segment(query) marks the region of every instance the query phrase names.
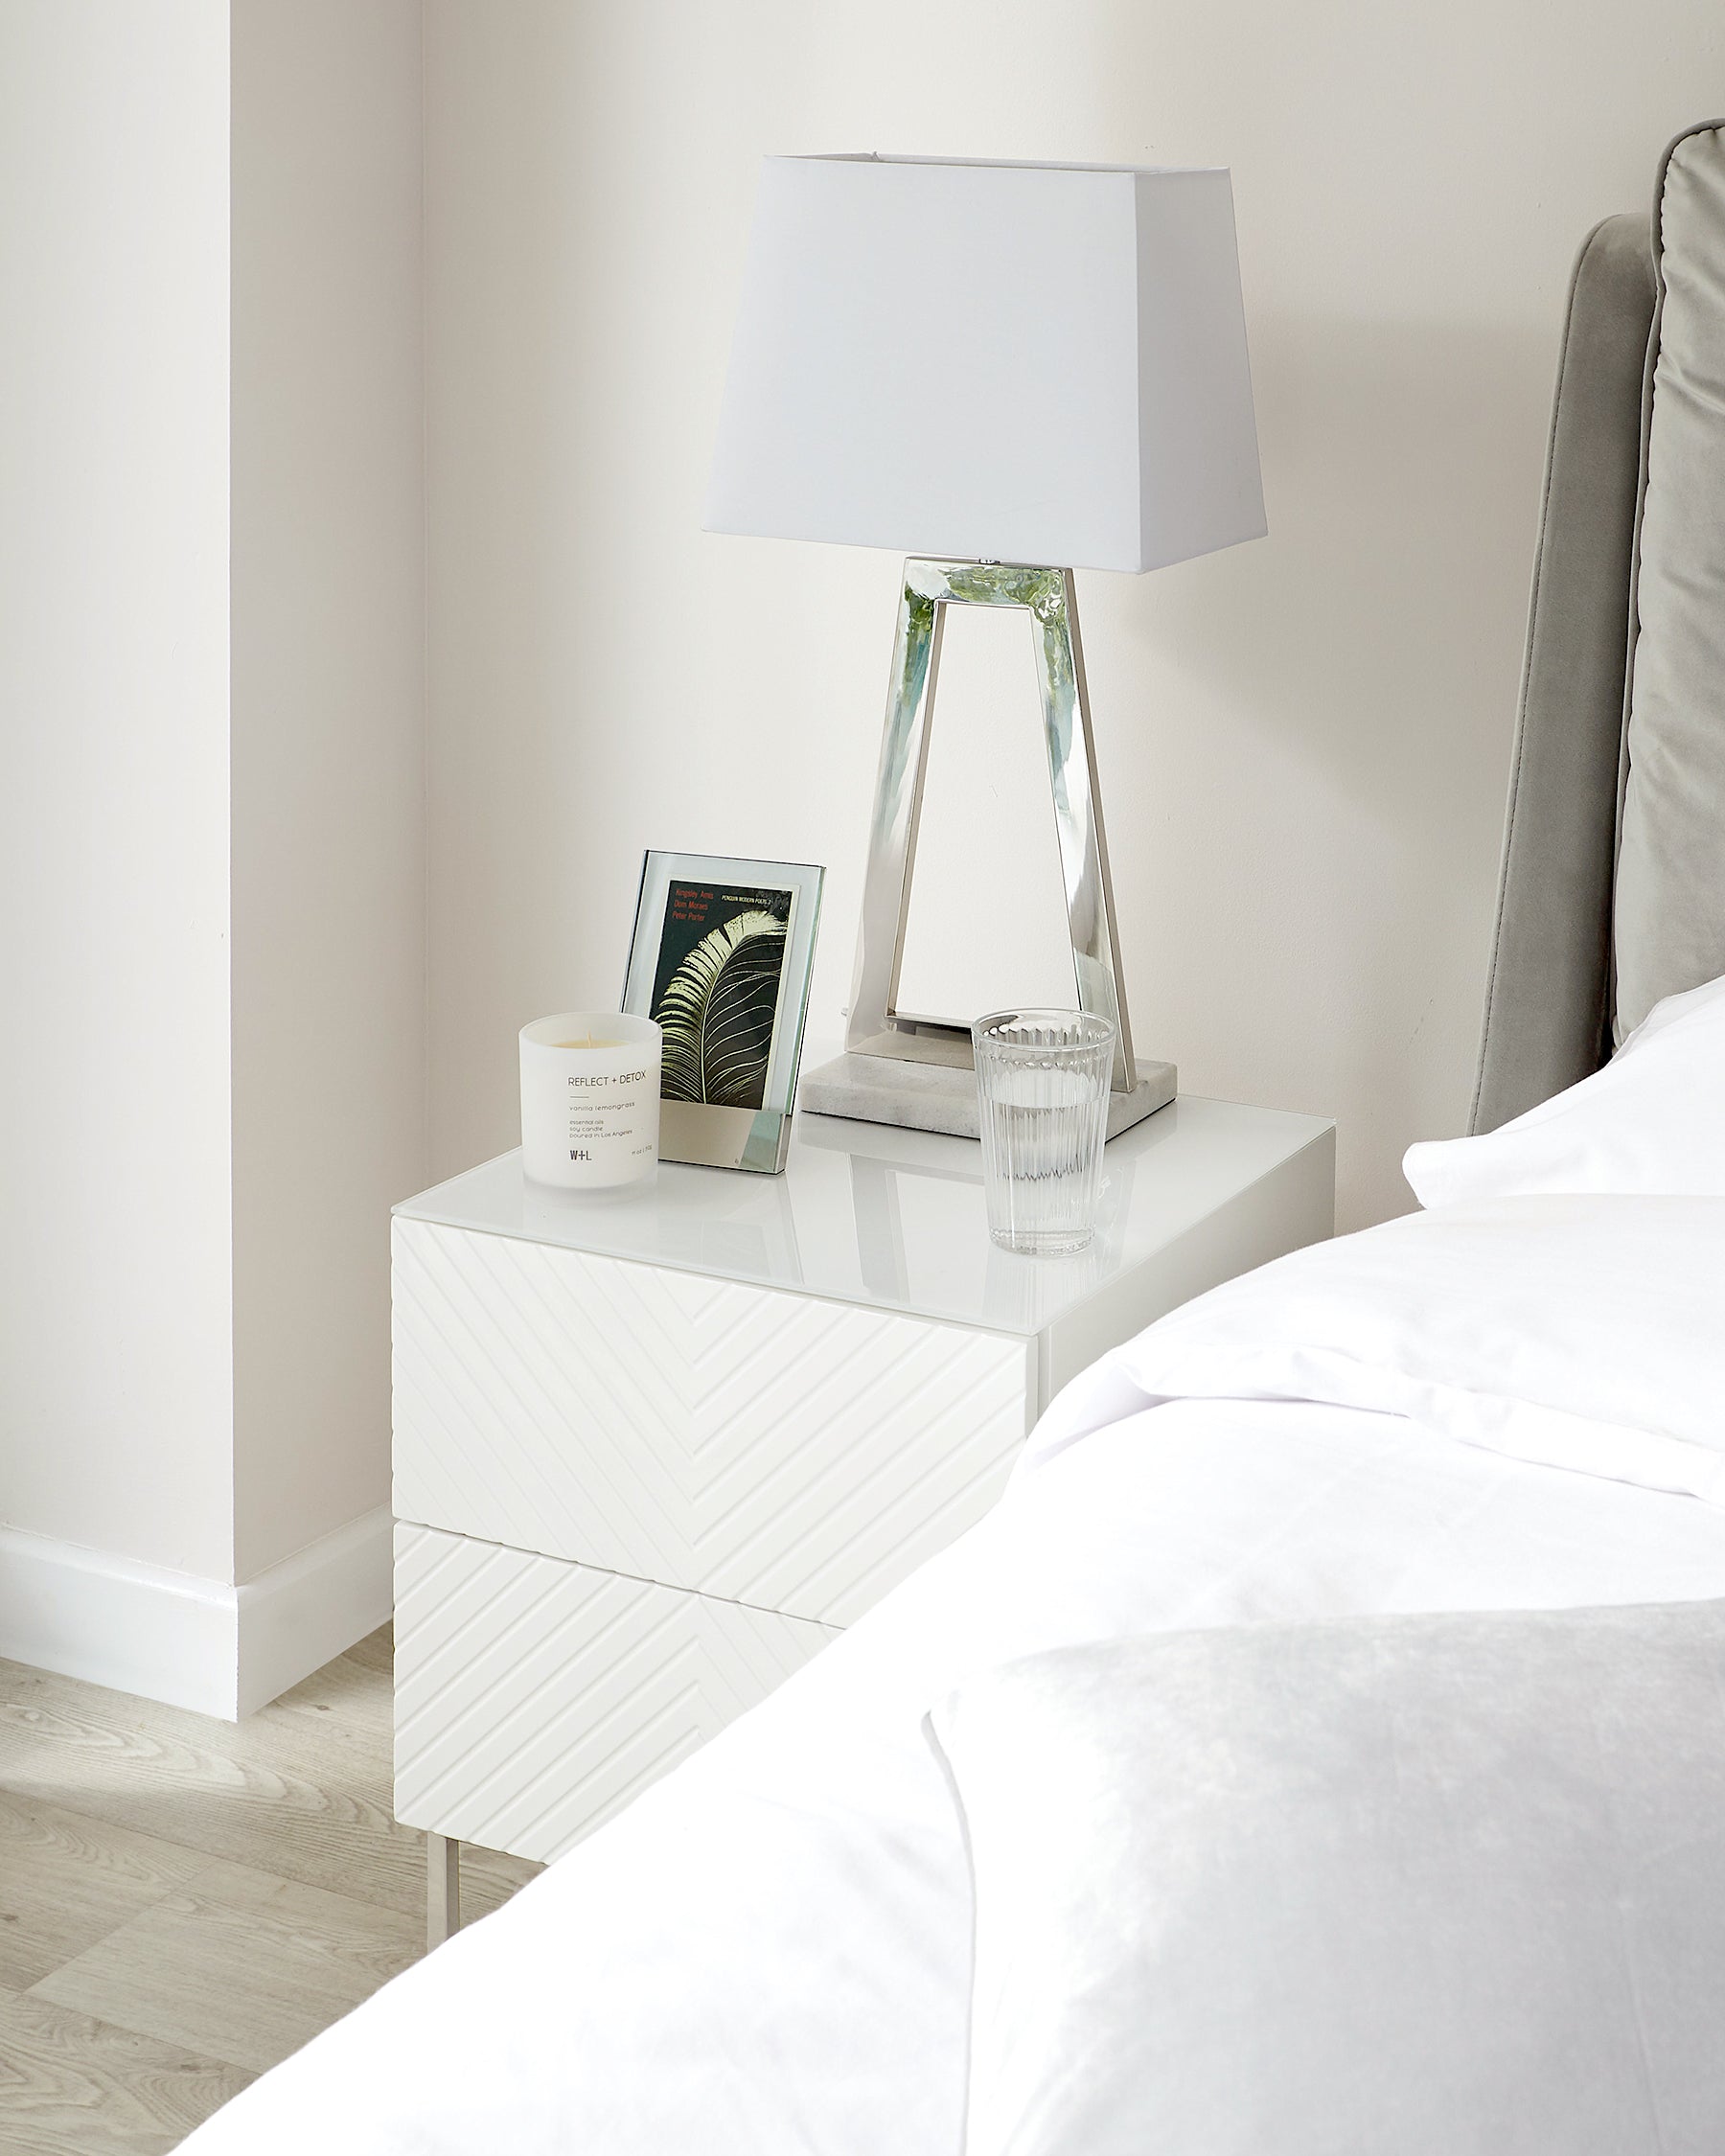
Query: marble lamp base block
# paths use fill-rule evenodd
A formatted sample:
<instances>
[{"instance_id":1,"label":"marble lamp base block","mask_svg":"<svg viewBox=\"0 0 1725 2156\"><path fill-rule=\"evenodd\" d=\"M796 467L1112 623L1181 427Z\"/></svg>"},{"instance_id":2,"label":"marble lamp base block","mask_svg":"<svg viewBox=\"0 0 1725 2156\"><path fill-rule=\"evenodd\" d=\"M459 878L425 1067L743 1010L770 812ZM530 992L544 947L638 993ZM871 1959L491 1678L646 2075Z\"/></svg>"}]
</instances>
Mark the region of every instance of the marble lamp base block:
<instances>
[{"instance_id":1,"label":"marble lamp base block","mask_svg":"<svg viewBox=\"0 0 1725 2156\"><path fill-rule=\"evenodd\" d=\"M796 1106L804 1112L977 1139L979 1135L976 1077L973 1070L859 1053L845 1053L802 1075ZM1138 1061L1138 1086L1130 1092L1111 1092L1106 1136L1112 1139L1175 1099L1178 1070L1171 1063Z\"/></svg>"}]
</instances>

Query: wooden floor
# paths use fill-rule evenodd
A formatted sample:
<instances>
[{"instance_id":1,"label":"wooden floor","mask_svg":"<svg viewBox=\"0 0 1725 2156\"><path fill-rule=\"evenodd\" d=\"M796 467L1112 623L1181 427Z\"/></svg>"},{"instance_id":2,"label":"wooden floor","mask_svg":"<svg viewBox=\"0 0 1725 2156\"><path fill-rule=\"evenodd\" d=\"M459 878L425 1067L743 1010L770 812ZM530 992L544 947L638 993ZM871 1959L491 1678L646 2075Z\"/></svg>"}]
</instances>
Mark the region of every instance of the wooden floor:
<instances>
[{"instance_id":1,"label":"wooden floor","mask_svg":"<svg viewBox=\"0 0 1725 2156\"><path fill-rule=\"evenodd\" d=\"M390 1633L373 1635L265 1709L236 1727L0 1661L0 2156L145 2156L168 2149L239 2088L367 1996L424 1950L426 1869L424 1837L392 1819ZM464 1916L497 1907L539 1867L464 1848Z\"/></svg>"}]
</instances>

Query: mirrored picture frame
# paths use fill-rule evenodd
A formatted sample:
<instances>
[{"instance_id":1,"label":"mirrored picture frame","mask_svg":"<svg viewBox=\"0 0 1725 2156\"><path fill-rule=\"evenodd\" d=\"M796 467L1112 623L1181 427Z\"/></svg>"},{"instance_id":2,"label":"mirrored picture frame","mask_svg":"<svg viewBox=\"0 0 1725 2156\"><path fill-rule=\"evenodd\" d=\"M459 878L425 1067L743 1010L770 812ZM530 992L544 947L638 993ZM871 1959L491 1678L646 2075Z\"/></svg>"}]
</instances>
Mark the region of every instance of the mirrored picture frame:
<instances>
[{"instance_id":1,"label":"mirrored picture frame","mask_svg":"<svg viewBox=\"0 0 1725 2156\"><path fill-rule=\"evenodd\" d=\"M621 1009L658 1022L666 1036L661 1088L659 1158L665 1160L776 1175L785 1167L808 1007L824 875L822 866L648 850L644 858Z\"/></svg>"}]
</instances>

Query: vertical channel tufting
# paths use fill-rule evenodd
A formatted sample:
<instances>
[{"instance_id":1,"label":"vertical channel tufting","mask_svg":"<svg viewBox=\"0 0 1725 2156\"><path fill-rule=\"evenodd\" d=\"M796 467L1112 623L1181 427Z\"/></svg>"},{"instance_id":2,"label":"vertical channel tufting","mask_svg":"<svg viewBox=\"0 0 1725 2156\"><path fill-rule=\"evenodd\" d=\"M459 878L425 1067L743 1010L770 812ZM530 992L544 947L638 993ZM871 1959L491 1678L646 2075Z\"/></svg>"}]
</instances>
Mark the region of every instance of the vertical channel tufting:
<instances>
[{"instance_id":1,"label":"vertical channel tufting","mask_svg":"<svg viewBox=\"0 0 1725 2156\"><path fill-rule=\"evenodd\" d=\"M1714 121L1687 131L1667 150L1653 226L1660 303L1644 436L1644 482L1635 585L1636 623L1626 738L1627 764L1615 903L1617 986L1615 1034L1620 1043L1663 998L1702 985L1725 971L1725 875L1721 875L1721 829L1725 822L1725 122Z\"/></svg>"}]
</instances>

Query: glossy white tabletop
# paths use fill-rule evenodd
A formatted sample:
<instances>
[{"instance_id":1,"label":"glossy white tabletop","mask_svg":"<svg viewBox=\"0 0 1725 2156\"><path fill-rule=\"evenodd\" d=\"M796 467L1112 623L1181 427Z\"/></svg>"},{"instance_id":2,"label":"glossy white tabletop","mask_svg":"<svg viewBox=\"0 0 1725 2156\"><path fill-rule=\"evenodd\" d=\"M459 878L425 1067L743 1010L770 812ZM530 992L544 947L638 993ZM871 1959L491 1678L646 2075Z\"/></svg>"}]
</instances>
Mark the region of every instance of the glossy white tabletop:
<instances>
[{"instance_id":1,"label":"glossy white tabletop","mask_svg":"<svg viewBox=\"0 0 1725 2156\"><path fill-rule=\"evenodd\" d=\"M1029 1258L999 1250L986 1234L980 1148L973 1141L816 1115L797 1114L786 1172L776 1177L662 1163L653 1184L615 1194L568 1194L526 1181L518 1151L501 1156L395 1207L399 1216L1027 1336L1165 1248L1230 1199L1332 1129L1321 1118L1184 1096L1108 1145L1098 1236L1089 1250L1070 1258Z\"/></svg>"}]
</instances>

